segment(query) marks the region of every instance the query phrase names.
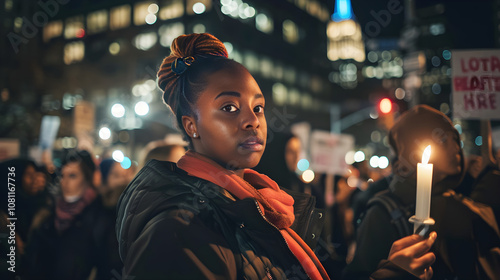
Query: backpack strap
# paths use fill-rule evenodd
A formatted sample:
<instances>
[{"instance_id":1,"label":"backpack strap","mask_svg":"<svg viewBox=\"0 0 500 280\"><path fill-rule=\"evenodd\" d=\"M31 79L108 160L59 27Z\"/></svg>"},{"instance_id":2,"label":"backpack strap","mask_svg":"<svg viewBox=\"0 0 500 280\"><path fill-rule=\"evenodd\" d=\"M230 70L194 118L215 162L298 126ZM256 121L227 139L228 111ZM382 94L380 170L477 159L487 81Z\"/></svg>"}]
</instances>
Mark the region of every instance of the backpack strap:
<instances>
[{"instance_id":1,"label":"backpack strap","mask_svg":"<svg viewBox=\"0 0 500 280\"><path fill-rule=\"evenodd\" d=\"M396 196L387 190L380 193L368 201L367 210L372 206L377 204L382 206L383 210L384 208L391 217L391 222L395 227L400 237L411 235L413 232L408 219L411 213L408 209L411 209L412 205L405 207Z\"/></svg>"}]
</instances>

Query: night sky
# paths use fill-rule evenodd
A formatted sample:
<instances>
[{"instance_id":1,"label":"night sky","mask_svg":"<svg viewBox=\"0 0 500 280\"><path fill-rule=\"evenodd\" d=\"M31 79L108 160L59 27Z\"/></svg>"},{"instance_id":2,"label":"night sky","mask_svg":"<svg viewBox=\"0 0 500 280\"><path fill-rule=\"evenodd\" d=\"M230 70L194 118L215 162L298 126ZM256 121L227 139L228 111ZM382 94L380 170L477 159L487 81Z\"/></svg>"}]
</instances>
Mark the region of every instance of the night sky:
<instances>
[{"instance_id":1,"label":"night sky","mask_svg":"<svg viewBox=\"0 0 500 280\"><path fill-rule=\"evenodd\" d=\"M441 4L445 6L444 16L448 19L450 31L453 35L455 47L460 49L473 48L491 48L495 47L494 40L495 25L492 19L496 16L493 7L493 1L489 0L477 0L473 1L455 0L416 0L415 5L417 10L436 5ZM383 10L387 10L387 5L392 0L374 0L370 1L352 0L351 2L355 16L364 31L366 24L371 21L376 20L372 13L379 13ZM401 28L404 24L405 10L397 14L391 14L391 19L388 25L382 29L376 38L397 38L400 36ZM335 0L327 0L327 4L333 14ZM396 0L404 7L404 0Z\"/></svg>"}]
</instances>

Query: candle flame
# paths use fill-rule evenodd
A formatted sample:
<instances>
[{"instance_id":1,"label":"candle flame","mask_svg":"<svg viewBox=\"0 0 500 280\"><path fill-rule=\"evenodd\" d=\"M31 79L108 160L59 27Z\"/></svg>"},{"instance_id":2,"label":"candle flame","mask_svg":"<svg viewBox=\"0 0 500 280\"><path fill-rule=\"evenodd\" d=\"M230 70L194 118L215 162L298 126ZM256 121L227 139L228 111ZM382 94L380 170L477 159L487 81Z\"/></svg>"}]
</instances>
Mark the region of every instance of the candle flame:
<instances>
[{"instance_id":1,"label":"candle flame","mask_svg":"<svg viewBox=\"0 0 500 280\"><path fill-rule=\"evenodd\" d=\"M431 145L428 145L425 149L422 156L422 163L424 164L428 164L429 158L430 160L431 150Z\"/></svg>"}]
</instances>

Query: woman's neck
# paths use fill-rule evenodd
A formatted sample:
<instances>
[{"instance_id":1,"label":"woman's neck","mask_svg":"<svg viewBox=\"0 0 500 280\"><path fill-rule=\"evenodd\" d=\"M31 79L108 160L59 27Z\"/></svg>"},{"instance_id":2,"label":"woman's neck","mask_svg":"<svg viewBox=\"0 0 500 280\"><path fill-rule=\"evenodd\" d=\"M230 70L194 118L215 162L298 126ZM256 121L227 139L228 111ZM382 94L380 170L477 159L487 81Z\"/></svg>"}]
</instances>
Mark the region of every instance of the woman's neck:
<instances>
[{"instance_id":1,"label":"woman's neck","mask_svg":"<svg viewBox=\"0 0 500 280\"><path fill-rule=\"evenodd\" d=\"M233 172L238 176L242 178L244 177L244 168L240 169L236 169L226 168L231 165L227 164L216 159L210 157L204 154L198 152L194 149L191 150L191 151L199 154L207 158L220 165L220 166Z\"/></svg>"},{"instance_id":2,"label":"woman's neck","mask_svg":"<svg viewBox=\"0 0 500 280\"><path fill-rule=\"evenodd\" d=\"M235 170L232 170L236 175L242 178L244 177L244 169L239 169Z\"/></svg>"}]
</instances>

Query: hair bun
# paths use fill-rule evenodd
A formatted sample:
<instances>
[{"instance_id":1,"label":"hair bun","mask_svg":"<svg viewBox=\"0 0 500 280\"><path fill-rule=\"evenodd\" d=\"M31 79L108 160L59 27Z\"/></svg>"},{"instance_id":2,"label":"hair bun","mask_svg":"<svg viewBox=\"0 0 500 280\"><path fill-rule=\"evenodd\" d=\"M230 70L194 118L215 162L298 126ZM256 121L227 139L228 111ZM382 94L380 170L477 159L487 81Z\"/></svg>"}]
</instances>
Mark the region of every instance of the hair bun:
<instances>
[{"instance_id":1,"label":"hair bun","mask_svg":"<svg viewBox=\"0 0 500 280\"><path fill-rule=\"evenodd\" d=\"M158 78L158 86L163 92L163 101L170 106L173 110L175 112L174 96L176 92L178 75L172 71L171 66L173 61L177 59L191 56L195 58L197 57L210 55L215 56L228 57L227 51L223 43L214 36L208 33L197 34L182 35L173 40L171 46L171 54L164 59L157 74Z\"/></svg>"}]
</instances>

